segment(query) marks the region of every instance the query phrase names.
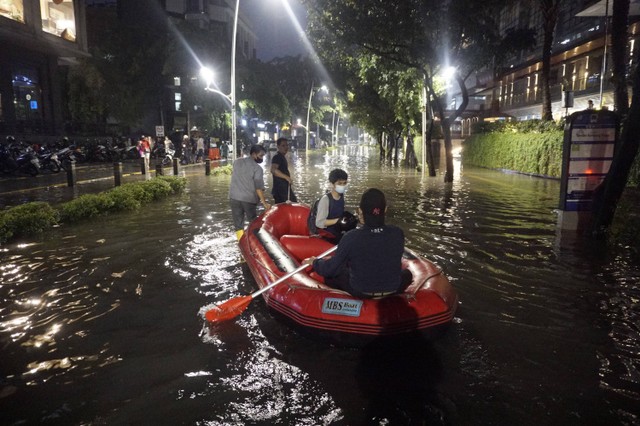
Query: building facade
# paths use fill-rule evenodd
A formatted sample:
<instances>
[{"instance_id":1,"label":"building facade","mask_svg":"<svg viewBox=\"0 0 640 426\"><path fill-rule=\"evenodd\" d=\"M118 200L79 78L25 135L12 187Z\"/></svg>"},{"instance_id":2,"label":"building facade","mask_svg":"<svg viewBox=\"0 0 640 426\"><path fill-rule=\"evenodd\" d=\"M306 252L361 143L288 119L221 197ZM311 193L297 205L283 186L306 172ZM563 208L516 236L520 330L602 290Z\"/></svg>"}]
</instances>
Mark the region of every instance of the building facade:
<instances>
[{"instance_id":1,"label":"building facade","mask_svg":"<svg viewBox=\"0 0 640 426\"><path fill-rule=\"evenodd\" d=\"M63 102L64 68L74 65L79 58L88 56L86 34L84 1L79 0L0 0L0 83L0 134L60 135L64 126Z\"/></svg>"},{"instance_id":2,"label":"building facade","mask_svg":"<svg viewBox=\"0 0 640 426\"><path fill-rule=\"evenodd\" d=\"M611 82L610 48L611 36L609 27L613 0L574 0L559 2L559 7L552 51L550 84L553 118L558 119L576 111L586 109L590 99L596 107L602 106L613 110L613 86ZM471 123L480 117L509 116L522 120L540 118L542 113L542 90L541 86L543 17L538 7L532 7L530 1L516 0L502 10L500 16L500 30L503 35L512 28L533 28L536 32L537 45L530 50L519 52L500 68L479 72L469 80L470 104L464 119L458 124L464 134L469 132ZM632 0L629 21L627 52L630 66L635 60L635 50L640 30L637 13L638 0ZM452 103L460 102L459 94L453 97ZM609 12L604 11L608 2Z\"/></svg>"},{"instance_id":3,"label":"building facade","mask_svg":"<svg viewBox=\"0 0 640 426\"><path fill-rule=\"evenodd\" d=\"M235 16L237 0L166 0L165 9L170 18L178 21L183 20L187 23L196 26L208 34L212 44L216 44L220 49L229 52L228 56L229 72L228 76L220 76L221 83L220 87L230 92L230 87L226 82L230 82L230 65ZM189 133L197 128L194 124L198 115L202 113L202 110L187 111L183 106L184 94L189 84L200 84L204 90L204 82L198 80L197 75L175 75L169 85L171 92L172 102L166 102L173 107L165 111L166 121L171 132L178 132ZM256 42L257 38L252 28L251 22L240 9L238 16L236 43L236 65L242 62L256 59ZM201 64L207 66L211 64Z\"/></svg>"}]
</instances>

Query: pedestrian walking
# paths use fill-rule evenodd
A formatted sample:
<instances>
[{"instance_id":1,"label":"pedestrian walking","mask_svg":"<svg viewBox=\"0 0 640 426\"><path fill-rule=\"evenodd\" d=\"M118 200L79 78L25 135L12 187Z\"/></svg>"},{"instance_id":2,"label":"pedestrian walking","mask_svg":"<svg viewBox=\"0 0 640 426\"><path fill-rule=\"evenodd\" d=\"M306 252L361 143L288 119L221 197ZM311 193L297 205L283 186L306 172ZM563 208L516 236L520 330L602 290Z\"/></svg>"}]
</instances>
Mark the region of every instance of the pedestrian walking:
<instances>
[{"instance_id":1,"label":"pedestrian walking","mask_svg":"<svg viewBox=\"0 0 640 426\"><path fill-rule=\"evenodd\" d=\"M228 157L228 152L229 148L226 142L227 141L223 141L220 148L221 150L221 158L223 159L227 159Z\"/></svg>"},{"instance_id":2,"label":"pedestrian walking","mask_svg":"<svg viewBox=\"0 0 640 426\"><path fill-rule=\"evenodd\" d=\"M143 157L145 170L149 170L150 165L150 161L151 147L149 142L149 138L142 135L142 136L138 143L138 151L142 159Z\"/></svg>"},{"instance_id":3,"label":"pedestrian walking","mask_svg":"<svg viewBox=\"0 0 640 426\"><path fill-rule=\"evenodd\" d=\"M260 165L263 161L266 152L262 146L258 145L253 145L250 150L250 156L238 159L233 163L233 167L229 192L229 196L232 215L236 235L238 240L242 237L244 230L244 225L245 219L251 221L257 217L257 206L258 202L262 204L267 211L271 207L264 197L264 174L263 169Z\"/></svg>"}]
</instances>

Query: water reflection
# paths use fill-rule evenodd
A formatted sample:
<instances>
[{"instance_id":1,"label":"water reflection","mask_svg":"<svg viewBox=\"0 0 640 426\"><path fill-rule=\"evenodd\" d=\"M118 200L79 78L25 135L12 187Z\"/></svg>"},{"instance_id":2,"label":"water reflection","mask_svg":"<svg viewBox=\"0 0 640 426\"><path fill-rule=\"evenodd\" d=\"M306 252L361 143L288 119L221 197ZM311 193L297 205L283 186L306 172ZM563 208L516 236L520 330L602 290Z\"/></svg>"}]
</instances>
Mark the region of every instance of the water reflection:
<instances>
[{"instance_id":1,"label":"water reflection","mask_svg":"<svg viewBox=\"0 0 640 426\"><path fill-rule=\"evenodd\" d=\"M237 320L209 327L201 315L212 304L255 291L255 283L237 248L228 203L229 178L190 174L187 194L150 205L139 213L115 215L72 227L61 227L43 239L0 248L0 420L3 424L50 422L64 424L95 423L166 423L170 418L186 424L353 424L358 422L452 424L470 422L500 424L574 424L584 422L615 424L637 422L640 396L638 307L640 274L637 258L623 249L602 248L582 251L556 245L555 212L560 185L555 181L456 166L456 179L451 184L379 161L376 151L352 145L326 154L299 155L291 160L295 189L299 199L309 204L328 188L328 171L339 166L350 174L346 205L353 210L365 188L380 187L388 194L389 222L404 228L408 246L439 264L459 292L462 304L452 329L438 342L413 341L396 345L373 345L363 349L337 348L307 338L272 318L259 298ZM271 176L264 177L270 189Z\"/></svg>"}]
</instances>

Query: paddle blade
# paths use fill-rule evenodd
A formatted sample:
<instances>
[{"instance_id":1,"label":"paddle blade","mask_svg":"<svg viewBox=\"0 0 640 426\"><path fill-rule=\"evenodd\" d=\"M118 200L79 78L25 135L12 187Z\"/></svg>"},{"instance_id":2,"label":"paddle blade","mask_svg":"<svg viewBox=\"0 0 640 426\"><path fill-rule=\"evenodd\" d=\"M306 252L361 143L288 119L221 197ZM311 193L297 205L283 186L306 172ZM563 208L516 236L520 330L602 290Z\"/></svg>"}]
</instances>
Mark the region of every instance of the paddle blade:
<instances>
[{"instance_id":1,"label":"paddle blade","mask_svg":"<svg viewBox=\"0 0 640 426\"><path fill-rule=\"evenodd\" d=\"M234 318L242 313L253 299L251 295L247 295L233 298L213 308L205 313L205 318L210 322L222 322Z\"/></svg>"}]
</instances>

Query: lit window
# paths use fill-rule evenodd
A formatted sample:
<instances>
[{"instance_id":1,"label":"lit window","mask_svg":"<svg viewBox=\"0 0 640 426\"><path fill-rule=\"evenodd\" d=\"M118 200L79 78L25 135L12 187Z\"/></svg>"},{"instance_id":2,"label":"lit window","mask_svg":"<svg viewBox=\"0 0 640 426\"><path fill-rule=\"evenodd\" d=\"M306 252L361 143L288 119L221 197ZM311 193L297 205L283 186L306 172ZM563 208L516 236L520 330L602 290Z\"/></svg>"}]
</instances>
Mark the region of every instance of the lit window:
<instances>
[{"instance_id":1,"label":"lit window","mask_svg":"<svg viewBox=\"0 0 640 426\"><path fill-rule=\"evenodd\" d=\"M43 31L59 36L64 39L75 43L76 37L74 5L74 0L40 0L42 23L42 27Z\"/></svg>"},{"instance_id":2,"label":"lit window","mask_svg":"<svg viewBox=\"0 0 640 426\"><path fill-rule=\"evenodd\" d=\"M181 84L181 78L179 76L175 76L177 77L174 77L174 85L176 86L180 86Z\"/></svg>"},{"instance_id":3,"label":"lit window","mask_svg":"<svg viewBox=\"0 0 640 426\"><path fill-rule=\"evenodd\" d=\"M181 102L175 102L175 111L181 111Z\"/></svg>"},{"instance_id":4,"label":"lit window","mask_svg":"<svg viewBox=\"0 0 640 426\"><path fill-rule=\"evenodd\" d=\"M24 23L24 5L23 7L24 0L0 0L0 15L5 17L19 22Z\"/></svg>"},{"instance_id":5,"label":"lit window","mask_svg":"<svg viewBox=\"0 0 640 426\"><path fill-rule=\"evenodd\" d=\"M174 98L175 101L181 101L181 94L180 92L176 92Z\"/></svg>"},{"instance_id":6,"label":"lit window","mask_svg":"<svg viewBox=\"0 0 640 426\"><path fill-rule=\"evenodd\" d=\"M16 118L21 121L36 121L42 118L41 99L40 100L41 87L38 80L38 71L34 68L25 68L17 70L13 75L12 82L14 97L14 103Z\"/></svg>"}]
</instances>

